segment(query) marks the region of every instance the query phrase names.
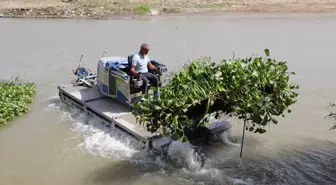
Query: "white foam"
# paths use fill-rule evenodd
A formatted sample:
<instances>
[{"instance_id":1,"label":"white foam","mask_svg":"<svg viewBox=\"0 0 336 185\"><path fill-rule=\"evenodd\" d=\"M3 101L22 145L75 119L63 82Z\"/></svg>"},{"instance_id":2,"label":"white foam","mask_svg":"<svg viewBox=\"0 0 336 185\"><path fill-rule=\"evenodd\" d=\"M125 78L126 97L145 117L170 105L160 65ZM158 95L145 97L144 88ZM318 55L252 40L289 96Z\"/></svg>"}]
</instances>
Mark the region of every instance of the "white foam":
<instances>
[{"instance_id":1,"label":"white foam","mask_svg":"<svg viewBox=\"0 0 336 185\"><path fill-rule=\"evenodd\" d=\"M57 103L53 103L49 105L49 110L55 110L61 113L61 117L60 118L63 122L67 122L71 124L71 130L74 132L81 133L82 142L78 143L78 147L85 149L92 154L116 159L128 159L133 156L134 152L138 152L138 147L141 146L141 143L128 136L124 133L120 131L115 128L109 128L102 125L98 123L94 120L89 118L83 113L79 110L68 106L60 102Z\"/></svg>"},{"instance_id":2,"label":"white foam","mask_svg":"<svg viewBox=\"0 0 336 185\"><path fill-rule=\"evenodd\" d=\"M87 150L93 154L102 156L106 157L121 158L129 158L137 151L131 148L130 148L125 144L120 141L119 141L114 138L109 136L105 133L102 131L100 132L96 132L91 135L87 136L84 142L82 142L79 146L86 148Z\"/></svg>"},{"instance_id":3,"label":"white foam","mask_svg":"<svg viewBox=\"0 0 336 185\"><path fill-rule=\"evenodd\" d=\"M210 175L212 178L218 175L219 175L219 170L212 168L206 168L207 164L206 166L207 161L206 160L204 166L202 166L202 162L199 157L197 152L195 154L195 150L189 142L185 142L183 143L179 141L173 141L171 145L168 150L168 154L172 160L173 160L175 165L183 166L182 167L182 171L185 173L190 173L194 175Z\"/></svg>"},{"instance_id":4,"label":"white foam","mask_svg":"<svg viewBox=\"0 0 336 185\"><path fill-rule=\"evenodd\" d=\"M222 142L227 145L232 146L240 147L240 144L234 143L229 140L229 139L231 136L231 129L227 129L229 130L224 131L221 135Z\"/></svg>"},{"instance_id":5,"label":"white foam","mask_svg":"<svg viewBox=\"0 0 336 185\"><path fill-rule=\"evenodd\" d=\"M233 184L236 185L253 185L253 183L252 179L248 179L245 181L242 179L240 179L232 178Z\"/></svg>"},{"instance_id":6,"label":"white foam","mask_svg":"<svg viewBox=\"0 0 336 185\"><path fill-rule=\"evenodd\" d=\"M188 142L183 143L179 141L173 141L168 150L168 154L172 160L173 160L179 165L186 165L190 168L194 169L200 167L201 164L195 161L193 156L194 150Z\"/></svg>"},{"instance_id":7,"label":"white foam","mask_svg":"<svg viewBox=\"0 0 336 185\"><path fill-rule=\"evenodd\" d=\"M221 178L221 175L220 170L215 168L211 167L211 160L213 159L206 159L205 162L204 166L202 166L202 161L197 159L197 154L194 154L195 150L188 142L182 143L179 141L174 141L168 150L170 158L172 159L175 166L182 166L182 169L178 172L179 176L184 178L187 179L191 177L193 179L216 179Z\"/></svg>"}]
</instances>

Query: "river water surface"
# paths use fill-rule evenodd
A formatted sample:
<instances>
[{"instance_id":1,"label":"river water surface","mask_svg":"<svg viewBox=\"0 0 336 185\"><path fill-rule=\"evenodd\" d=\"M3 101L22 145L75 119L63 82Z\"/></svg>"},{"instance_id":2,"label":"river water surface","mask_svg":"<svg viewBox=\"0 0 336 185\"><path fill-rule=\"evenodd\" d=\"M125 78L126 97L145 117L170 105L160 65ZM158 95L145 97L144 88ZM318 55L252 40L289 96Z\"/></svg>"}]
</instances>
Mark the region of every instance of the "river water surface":
<instances>
[{"instance_id":1,"label":"river water surface","mask_svg":"<svg viewBox=\"0 0 336 185\"><path fill-rule=\"evenodd\" d=\"M130 184L134 185L169 184L317 184L336 184L336 144L336 131L329 131L332 122L323 117L331 111L327 106L328 100L334 100L336 88L332 85L335 79L336 59L336 15L307 15L229 14L224 16L160 17L150 19L102 20L86 20L0 19L0 78L7 78L13 75L19 74L28 80L37 82L38 92L29 114L17 119L12 123L0 129L0 185L89 185ZM239 144L213 147L208 150L209 155L203 168L188 155L188 148L176 144L172 149L187 156L189 168L177 168L159 160L152 160L137 148L138 143L119 132L102 129L91 120L87 120L82 114L66 107L58 99L57 85L68 83L73 79L71 69L76 67L81 53L85 54L84 65L94 70L105 48L109 55L126 56L137 51L142 42L147 42L151 48L150 55L166 64L173 71L189 59L201 56L212 56L214 60L233 57L229 45L233 48L237 57L249 56L255 53L262 55L265 48L269 48L273 57L288 61L289 68L297 74L292 80L300 85L300 95L298 103L292 107L292 113L280 120L278 125L272 125L266 134L261 135L247 134L243 159L239 160ZM231 134L240 134L241 126L234 120Z\"/></svg>"}]
</instances>

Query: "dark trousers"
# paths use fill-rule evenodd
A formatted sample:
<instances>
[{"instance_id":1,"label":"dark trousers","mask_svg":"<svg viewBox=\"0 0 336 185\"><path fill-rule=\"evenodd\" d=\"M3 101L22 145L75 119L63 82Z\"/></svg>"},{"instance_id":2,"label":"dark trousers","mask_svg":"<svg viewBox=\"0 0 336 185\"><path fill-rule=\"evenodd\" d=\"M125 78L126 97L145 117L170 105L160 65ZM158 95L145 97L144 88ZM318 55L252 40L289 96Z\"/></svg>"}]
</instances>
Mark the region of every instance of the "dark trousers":
<instances>
[{"instance_id":1,"label":"dark trousers","mask_svg":"<svg viewBox=\"0 0 336 185\"><path fill-rule=\"evenodd\" d=\"M150 83L152 86L157 87L158 87L159 83L158 77L155 75L151 73L140 73L140 78L142 79L143 83L142 89L142 93L146 93L147 95L148 91L148 84Z\"/></svg>"}]
</instances>

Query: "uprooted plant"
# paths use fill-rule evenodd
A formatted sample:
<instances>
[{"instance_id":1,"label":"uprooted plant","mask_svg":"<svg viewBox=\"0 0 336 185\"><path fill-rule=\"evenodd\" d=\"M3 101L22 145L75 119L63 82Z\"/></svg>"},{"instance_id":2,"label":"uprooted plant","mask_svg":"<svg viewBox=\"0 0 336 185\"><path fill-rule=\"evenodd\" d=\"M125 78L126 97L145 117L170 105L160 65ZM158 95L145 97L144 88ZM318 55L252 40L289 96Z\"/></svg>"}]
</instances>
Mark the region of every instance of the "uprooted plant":
<instances>
[{"instance_id":1,"label":"uprooted plant","mask_svg":"<svg viewBox=\"0 0 336 185\"><path fill-rule=\"evenodd\" d=\"M225 59L218 63L212 62L210 58L202 57L197 59L186 65L178 72L174 74L168 83L164 87L160 88L160 99L148 95L144 95L141 102L136 103L133 113L136 117L138 123L146 127L148 131L153 132L159 131L164 135L169 135L174 139L179 139L188 140L188 136L198 128L206 127L209 123L210 114L215 114L216 117L224 115L234 116L245 121L246 125L246 130L256 133L266 133L265 126L272 122L277 125L277 116L284 116L285 111L290 112L289 106L295 103L298 95L295 91L300 86L289 82L290 76L296 74L293 72L288 72L287 62L277 60L270 58L268 49L264 49L266 57L260 57L254 56L242 59L227 60Z\"/></svg>"},{"instance_id":2,"label":"uprooted plant","mask_svg":"<svg viewBox=\"0 0 336 185\"><path fill-rule=\"evenodd\" d=\"M28 104L32 102L32 98L35 94L36 92L36 88L34 83L24 82L20 81L17 77L14 80L10 81L1 81L0 84L0 126L7 123L7 122L11 120L17 116L20 116L25 113L29 110L28 105Z\"/></svg>"}]
</instances>

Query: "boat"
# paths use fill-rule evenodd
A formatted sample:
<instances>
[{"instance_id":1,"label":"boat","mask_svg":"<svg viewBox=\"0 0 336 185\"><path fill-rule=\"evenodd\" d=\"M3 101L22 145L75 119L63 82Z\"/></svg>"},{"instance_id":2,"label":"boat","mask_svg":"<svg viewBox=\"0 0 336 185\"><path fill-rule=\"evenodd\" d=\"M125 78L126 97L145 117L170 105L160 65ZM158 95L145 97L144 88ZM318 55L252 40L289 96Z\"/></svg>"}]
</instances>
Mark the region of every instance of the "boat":
<instances>
[{"instance_id":1,"label":"boat","mask_svg":"<svg viewBox=\"0 0 336 185\"><path fill-rule=\"evenodd\" d=\"M146 146L147 150L154 151L154 153L165 153L173 140L168 136L164 136L159 133L151 133L137 123L135 117L132 113L133 104L141 100L141 80L133 78L130 72L130 67L133 54L126 57L116 56L105 57L106 49L103 55L97 62L97 73L92 73L91 70L81 66L81 62L83 58L84 54L81 55L77 69L72 71L77 79L68 84L58 86L59 94L60 99L66 104L77 108L84 112L87 116L98 120L105 126L113 128L117 128L140 141ZM221 134L232 126L228 121L214 121L207 128L212 135L216 135ZM162 87L162 75L168 71L167 66L155 60L151 60L152 64L159 68L159 72L149 71L156 75L160 81L159 86ZM153 90L149 90L148 94L153 95Z\"/></svg>"}]
</instances>

